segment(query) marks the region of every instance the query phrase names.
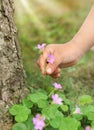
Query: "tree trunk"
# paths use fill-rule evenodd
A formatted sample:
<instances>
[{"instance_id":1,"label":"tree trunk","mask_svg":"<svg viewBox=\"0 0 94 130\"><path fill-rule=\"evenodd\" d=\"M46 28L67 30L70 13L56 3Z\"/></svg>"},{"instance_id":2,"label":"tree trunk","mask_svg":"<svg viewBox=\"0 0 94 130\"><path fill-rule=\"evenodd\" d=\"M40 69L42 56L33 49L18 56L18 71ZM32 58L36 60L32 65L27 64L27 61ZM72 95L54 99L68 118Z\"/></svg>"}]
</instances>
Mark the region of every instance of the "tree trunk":
<instances>
[{"instance_id":1,"label":"tree trunk","mask_svg":"<svg viewBox=\"0 0 94 130\"><path fill-rule=\"evenodd\" d=\"M11 130L12 119L8 112L10 106L13 104L20 102L23 97L28 94L28 90L26 87L25 78L25 74L23 68L21 54L21 50L19 44L17 35L17 31L13 18L13 11L14 13L13 4L13 0L0 0L0 130Z\"/></svg>"}]
</instances>

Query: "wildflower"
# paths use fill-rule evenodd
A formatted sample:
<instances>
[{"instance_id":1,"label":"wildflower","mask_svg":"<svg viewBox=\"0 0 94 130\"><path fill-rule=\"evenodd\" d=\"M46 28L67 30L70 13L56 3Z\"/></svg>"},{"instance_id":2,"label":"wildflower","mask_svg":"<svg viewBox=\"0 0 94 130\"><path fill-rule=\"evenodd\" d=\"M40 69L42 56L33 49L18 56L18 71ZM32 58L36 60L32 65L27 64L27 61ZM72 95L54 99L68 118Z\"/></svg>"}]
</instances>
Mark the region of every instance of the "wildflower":
<instances>
[{"instance_id":1,"label":"wildflower","mask_svg":"<svg viewBox=\"0 0 94 130\"><path fill-rule=\"evenodd\" d=\"M90 126L86 126L85 129L86 130L91 130L91 127Z\"/></svg>"},{"instance_id":2,"label":"wildflower","mask_svg":"<svg viewBox=\"0 0 94 130\"><path fill-rule=\"evenodd\" d=\"M78 114L82 114L80 108L81 107L76 106L76 108L74 112L74 113Z\"/></svg>"},{"instance_id":3,"label":"wildflower","mask_svg":"<svg viewBox=\"0 0 94 130\"><path fill-rule=\"evenodd\" d=\"M35 130L43 130L43 129L45 126L46 125L44 121L45 121L45 119L42 115L38 114L37 114L35 118L33 118L33 122Z\"/></svg>"},{"instance_id":4,"label":"wildflower","mask_svg":"<svg viewBox=\"0 0 94 130\"><path fill-rule=\"evenodd\" d=\"M62 89L62 88L61 84L59 84L55 82L54 82L53 86L57 89Z\"/></svg>"},{"instance_id":5,"label":"wildflower","mask_svg":"<svg viewBox=\"0 0 94 130\"><path fill-rule=\"evenodd\" d=\"M53 54L49 54L47 60L47 62L51 63L52 64L53 64L55 59Z\"/></svg>"},{"instance_id":6,"label":"wildflower","mask_svg":"<svg viewBox=\"0 0 94 130\"><path fill-rule=\"evenodd\" d=\"M54 94L53 96L52 94L53 103L57 104L62 105L62 100L63 102L62 98L60 98L58 94Z\"/></svg>"},{"instance_id":7,"label":"wildflower","mask_svg":"<svg viewBox=\"0 0 94 130\"><path fill-rule=\"evenodd\" d=\"M43 50L45 48L46 44L44 43L42 44L38 44L37 47L39 50Z\"/></svg>"}]
</instances>

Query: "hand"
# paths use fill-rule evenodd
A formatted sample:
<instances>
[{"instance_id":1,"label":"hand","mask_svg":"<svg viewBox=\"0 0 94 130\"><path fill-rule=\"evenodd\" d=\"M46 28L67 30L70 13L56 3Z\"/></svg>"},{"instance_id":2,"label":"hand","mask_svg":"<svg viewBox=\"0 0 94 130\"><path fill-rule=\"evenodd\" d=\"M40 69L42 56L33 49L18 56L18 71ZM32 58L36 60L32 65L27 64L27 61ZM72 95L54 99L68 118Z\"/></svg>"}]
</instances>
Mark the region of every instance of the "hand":
<instances>
[{"instance_id":1,"label":"hand","mask_svg":"<svg viewBox=\"0 0 94 130\"><path fill-rule=\"evenodd\" d=\"M60 77L61 68L69 67L76 64L79 60L82 57L83 53L80 48L80 47L77 46L76 43L75 43L72 41L69 42L64 44L53 44L47 45L43 52L43 53L40 57L38 61L38 64L40 68L43 75L47 74L48 75L53 76L51 77L56 78ZM52 64L47 62L47 58L49 54L53 54L55 59L54 63ZM45 69L46 66L46 71Z\"/></svg>"}]
</instances>

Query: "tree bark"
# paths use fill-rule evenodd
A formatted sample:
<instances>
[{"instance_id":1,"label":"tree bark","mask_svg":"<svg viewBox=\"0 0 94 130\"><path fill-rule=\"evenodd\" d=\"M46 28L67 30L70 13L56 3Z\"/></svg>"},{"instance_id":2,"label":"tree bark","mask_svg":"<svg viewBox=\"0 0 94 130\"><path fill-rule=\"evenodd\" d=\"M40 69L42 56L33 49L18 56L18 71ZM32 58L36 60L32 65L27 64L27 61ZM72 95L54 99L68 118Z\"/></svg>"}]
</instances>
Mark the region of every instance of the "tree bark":
<instances>
[{"instance_id":1,"label":"tree bark","mask_svg":"<svg viewBox=\"0 0 94 130\"><path fill-rule=\"evenodd\" d=\"M12 105L21 101L21 99L27 95L28 91L27 87L26 89L25 75L22 62L21 51L19 44L17 35L17 31L13 18L13 14L14 10L13 5L13 0L0 0L0 130L11 130L12 118L9 114L8 111L11 105Z\"/></svg>"}]
</instances>

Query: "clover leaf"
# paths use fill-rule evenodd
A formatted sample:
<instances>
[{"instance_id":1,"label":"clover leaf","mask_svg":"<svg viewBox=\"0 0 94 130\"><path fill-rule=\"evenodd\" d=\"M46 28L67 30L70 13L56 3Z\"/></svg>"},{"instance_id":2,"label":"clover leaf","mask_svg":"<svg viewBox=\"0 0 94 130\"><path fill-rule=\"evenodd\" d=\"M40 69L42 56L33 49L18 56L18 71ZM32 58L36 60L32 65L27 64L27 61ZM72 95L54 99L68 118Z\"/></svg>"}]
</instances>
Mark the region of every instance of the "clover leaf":
<instances>
[{"instance_id":1,"label":"clover leaf","mask_svg":"<svg viewBox=\"0 0 94 130\"><path fill-rule=\"evenodd\" d=\"M79 102L81 105L90 104L92 103L92 97L88 95L84 95L80 97L79 98Z\"/></svg>"},{"instance_id":2,"label":"clover leaf","mask_svg":"<svg viewBox=\"0 0 94 130\"><path fill-rule=\"evenodd\" d=\"M27 120L28 116L31 112L30 109L29 109L25 106L19 105L15 105L8 111L13 115L15 115L15 120L18 122L23 122Z\"/></svg>"},{"instance_id":3,"label":"clover leaf","mask_svg":"<svg viewBox=\"0 0 94 130\"><path fill-rule=\"evenodd\" d=\"M26 125L23 123L17 123L13 126L13 130L27 130Z\"/></svg>"}]
</instances>

